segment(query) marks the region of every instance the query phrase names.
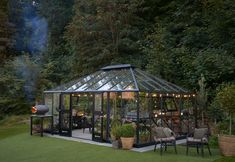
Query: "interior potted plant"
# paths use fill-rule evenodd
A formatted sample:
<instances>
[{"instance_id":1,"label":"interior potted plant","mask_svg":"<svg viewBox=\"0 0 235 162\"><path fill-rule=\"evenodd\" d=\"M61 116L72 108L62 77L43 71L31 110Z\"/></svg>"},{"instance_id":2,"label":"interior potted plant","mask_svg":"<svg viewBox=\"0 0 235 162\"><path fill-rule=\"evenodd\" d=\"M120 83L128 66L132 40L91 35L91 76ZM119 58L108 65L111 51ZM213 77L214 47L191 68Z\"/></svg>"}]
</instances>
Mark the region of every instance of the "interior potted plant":
<instances>
[{"instance_id":1,"label":"interior potted plant","mask_svg":"<svg viewBox=\"0 0 235 162\"><path fill-rule=\"evenodd\" d=\"M145 143L149 141L150 139L150 132L147 130L142 130L139 132L139 136L141 143Z\"/></svg>"},{"instance_id":2,"label":"interior potted plant","mask_svg":"<svg viewBox=\"0 0 235 162\"><path fill-rule=\"evenodd\" d=\"M221 109L229 116L229 131L228 135L222 134L219 135L219 145L221 152L224 156L235 156L235 135L232 135L233 129L232 131L233 115L235 111L235 84L232 85L228 85L223 87L217 94L215 98L214 102L216 102Z\"/></svg>"},{"instance_id":3,"label":"interior potted plant","mask_svg":"<svg viewBox=\"0 0 235 162\"><path fill-rule=\"evenodd\" d=\"M132 148L134 143L135 129L133 125L134 124L123 124L120 128L120 132L122 147L124 149L130 149Z\"/></svg>"}]
</instances>

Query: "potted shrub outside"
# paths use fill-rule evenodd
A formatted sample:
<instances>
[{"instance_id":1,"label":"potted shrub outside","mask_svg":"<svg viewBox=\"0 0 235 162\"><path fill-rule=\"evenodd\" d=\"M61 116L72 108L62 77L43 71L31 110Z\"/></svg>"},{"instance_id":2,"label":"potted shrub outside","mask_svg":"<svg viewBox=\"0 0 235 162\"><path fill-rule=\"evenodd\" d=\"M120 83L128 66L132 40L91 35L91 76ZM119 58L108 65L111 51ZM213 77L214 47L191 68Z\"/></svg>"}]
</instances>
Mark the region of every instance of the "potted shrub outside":
<instances>
[{"instance_id":1,"label":"potted shrub outside","mask_svg":"<svg viewBox=\"0 0 235 162\"><path fill-rule=\"evenodd\" d=\"M224 156L235 156L235 135L232 135L232 123L233 115L235 111L235 84L231 85L228 85L222 88L217 94L215 98L214 102L217 102L219 107L226 113L229 115L229 135L223 135L225 134L219 135L219 145L221 152Z\"/></svg>"},{"instance_id":2,"label":"potted shrub outside","mask_svg":"<svg viewBox=\"0 0 235 162\"><path fill-rule=\"evenodd\" d=\"M125 124L121 126L120 129L120 133L122 145L123 150L124 149L130 149L132 148L134 143L135 129L133 125L134 124Z\"/></svg>"},{"instance_id":3,"label":"potted shrub outside","mask_svg":"<svg viewBox=\"0 0 235 162\"><path fill-rule=\"evenodd\" d=\"M121 142L120 138L121 134L120 130L121 126L120 125L116 125L112 127L111 128L111 137L112 147L118 149L116 148L121 148Z\"/></svg>"},{"instance_id":4,"label":"potted shrub outside","mask_svg":"<svg viewBox=\"0 0 235 162\"><path fill-rule=\"evenodd\" d=\"M111 132L111 137L112 147L115 148L121 148L121 144L120 137L121 133L120 135L120 130L121 124L119 120L115 118L111 123L111 130L110 134Z\"/></svg>"}]
</instances>

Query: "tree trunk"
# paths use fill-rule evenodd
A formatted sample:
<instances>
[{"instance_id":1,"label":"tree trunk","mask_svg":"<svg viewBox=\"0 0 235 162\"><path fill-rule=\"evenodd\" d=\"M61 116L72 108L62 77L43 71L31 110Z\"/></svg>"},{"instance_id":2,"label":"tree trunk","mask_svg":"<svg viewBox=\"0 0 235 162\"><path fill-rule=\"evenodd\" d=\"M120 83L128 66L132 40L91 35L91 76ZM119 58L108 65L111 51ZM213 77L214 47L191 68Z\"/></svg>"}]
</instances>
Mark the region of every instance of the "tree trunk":
<instances>
[{"instance_id":1,"label":"tree trunk","mask_svg":"<svg viewBox=\"0 0 235 162\"><path fill-rule=\"evenodd\" d=\"M230 117L228 118L230 118L229 121L230 119L229 124L229 135L233 134L232 133L232 113L230 113Z\"/></svg>"}]
</instances>

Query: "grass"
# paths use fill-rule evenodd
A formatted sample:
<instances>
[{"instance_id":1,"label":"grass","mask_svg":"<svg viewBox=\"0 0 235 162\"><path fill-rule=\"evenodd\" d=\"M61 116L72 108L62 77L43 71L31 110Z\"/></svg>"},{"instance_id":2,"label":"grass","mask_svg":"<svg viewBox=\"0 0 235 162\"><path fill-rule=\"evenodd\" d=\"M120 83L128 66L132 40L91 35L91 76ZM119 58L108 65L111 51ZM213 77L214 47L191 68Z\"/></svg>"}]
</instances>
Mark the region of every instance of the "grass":
<instances>
[{"instance_id":1,"label":"grass","mask_svg":"<svg viewBox=\"0 0 235 162\"><path fill-rule=\"evenodd\" d=\"M216 162L227 162L225 158L225 161L219 154L218 149L212 149L212 156L209 155L206 149L205 152L205 157L201 157L196 154L196 150L194 148L190 149L189 155L187 157L185 154L185 147L181 146L177 146L178 154L175 154L173 148L169 148L168 152L164 152L162 157L159 154L159 149L157 152L149 151L151 152L140 153L131 151L117 150L111 148L70 141L48 137L32 136L29 135L29 131L28 124L20 124L4 126L0 127L0 161L9 162L51 162L61 162L65 161L74 162L88 162L92 161L101 162L133 162L140 162L144 161L153 162L151 161L158 162L210 162L216 160ZM235 161L235 158L230 158L230 162Z\"/></svg>"},{"instance_id":2,"label":"grass","mask_svg":"<svg viewBox=\"0 0 235 162\"><path fill-rule=\"evenodd\" d=\"M29 117L25 115L23 116L8 116L6 117L2 120L0 120L0 140L4 138L9 138L11 136L18 135L16 134L24 133L28 130L29 126L29 120L28 122Z\"/></svg>"}]
</instances>

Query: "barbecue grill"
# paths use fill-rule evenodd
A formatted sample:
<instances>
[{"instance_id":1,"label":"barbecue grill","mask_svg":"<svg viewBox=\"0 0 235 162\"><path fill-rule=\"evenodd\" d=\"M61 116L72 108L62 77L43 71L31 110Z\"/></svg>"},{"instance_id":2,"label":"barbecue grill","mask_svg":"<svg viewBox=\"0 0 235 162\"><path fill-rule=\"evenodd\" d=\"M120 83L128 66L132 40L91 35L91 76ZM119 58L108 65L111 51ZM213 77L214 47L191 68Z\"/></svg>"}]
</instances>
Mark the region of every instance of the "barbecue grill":
<instances>
[{"instance_id":1,"label":"barbecue grill","mask_svg":"<svg viewBox=\"0 0 235 162\"><path fill-rule=\"evenodd\" d=\"M35 105L37 106L33 106L31 110L33 114L40 115L45 115L45 112L46 114L49 110L48 106L46 105Z\"/></svg>"}]
</instances>

